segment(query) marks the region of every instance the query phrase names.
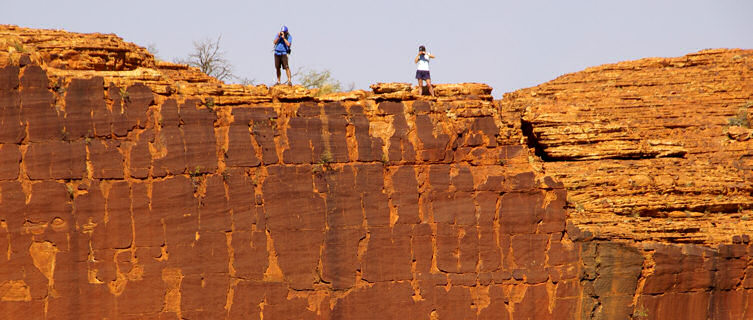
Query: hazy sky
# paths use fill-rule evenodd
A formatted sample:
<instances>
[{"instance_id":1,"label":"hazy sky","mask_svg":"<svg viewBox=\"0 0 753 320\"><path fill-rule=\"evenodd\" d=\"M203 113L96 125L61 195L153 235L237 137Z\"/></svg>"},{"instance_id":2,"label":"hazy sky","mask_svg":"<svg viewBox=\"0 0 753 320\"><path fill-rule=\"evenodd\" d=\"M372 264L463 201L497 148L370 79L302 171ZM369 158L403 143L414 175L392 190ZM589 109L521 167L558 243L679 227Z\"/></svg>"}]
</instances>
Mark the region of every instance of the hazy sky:
<instances>
[{"instance_id":1,"label":"hazy sky","mask_svg":"<svg viewBox=\"0 0 753 320\"><path fill-rule=\"evenodd\" d=\"M436 83L483 82L493 86L495 98L503 93L545 82L566 73L578 71L590 66L646 57L677 56L707 48L753 48L753 0L692 0L672 1L652 0L608 1L508 1L444 0L424 1L399 0L359 1L354 0L328 1L295 0L291 1L159 1L88 1L80 0L58 1L25 0L4 2L0 11L0 23L27 27L63 29L75 32L115 33L126 40L145 47L152 43L158 50L158 56L166 61L184 57L193 49L192 41L222 36L221 44L237 75L268 84L275 82L272 39L282 24L287 24L293 37L293 53L290 58L292 68L330 69L334 77L346 85L352 82L360 89L377 82L415 82L414 57L421 43L437 58L431 62L432 80Z\"/></svg>"}]
</instances>

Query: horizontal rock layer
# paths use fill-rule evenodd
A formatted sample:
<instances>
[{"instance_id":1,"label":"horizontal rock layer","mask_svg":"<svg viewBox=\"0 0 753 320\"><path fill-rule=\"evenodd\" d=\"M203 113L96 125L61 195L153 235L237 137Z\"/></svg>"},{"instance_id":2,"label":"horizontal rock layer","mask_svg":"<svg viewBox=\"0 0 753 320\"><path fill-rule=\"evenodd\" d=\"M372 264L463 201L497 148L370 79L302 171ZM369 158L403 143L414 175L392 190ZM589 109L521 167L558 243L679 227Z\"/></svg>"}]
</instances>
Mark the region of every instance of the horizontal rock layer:
<instances>
[{"instance_id":1,"label":"horizontal rock layer","mask_svg":"<svg viewBox=\"0 0 753 320\"><path fill-rule=\"evenodd\" d=\"M677 58L652 58L590 68L580 72L566 75L539 86L510 94L504 98L510 108L521 110L528 141L543 158L543 170L565 184L572 209L571 221L602 237L646 240L666 238L671 241L715 244L729 242L730 236L747 233L753 226L747 222L753 208L753 142L748 139L753 101L753 50L707 50Z\"/></svg>"}]
</instances>

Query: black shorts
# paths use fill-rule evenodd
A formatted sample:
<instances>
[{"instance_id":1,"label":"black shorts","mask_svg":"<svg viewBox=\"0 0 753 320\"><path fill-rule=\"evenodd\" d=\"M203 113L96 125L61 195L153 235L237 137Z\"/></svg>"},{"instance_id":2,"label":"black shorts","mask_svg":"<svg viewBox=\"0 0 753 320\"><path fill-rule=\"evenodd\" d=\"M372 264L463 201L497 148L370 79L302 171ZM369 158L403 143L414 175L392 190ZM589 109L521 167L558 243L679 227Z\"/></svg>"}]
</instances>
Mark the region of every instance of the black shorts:
<instances>
[{"instance_id":1,"label":"black shorts","mask_svg":"<svg viewBox=\"0 0 753 320\"><path fill-rule=\"evenodd\" d=\"M286 55L274 55L275 59L275 68L279 70L281 66L285 69L289 69L288 60L288 56Z\"/></svg>"},{"instance_id":2,"label":"black shorts","mask_svg":"<svg viewBox=\"0 0 753 320\"><path fill-rule=\"evenodd\" d=\"M417 70L416 73L416 79L421 80L425 80L429 79L430 81L430 72L426 70Z\"/></svg>"}]
</instances>

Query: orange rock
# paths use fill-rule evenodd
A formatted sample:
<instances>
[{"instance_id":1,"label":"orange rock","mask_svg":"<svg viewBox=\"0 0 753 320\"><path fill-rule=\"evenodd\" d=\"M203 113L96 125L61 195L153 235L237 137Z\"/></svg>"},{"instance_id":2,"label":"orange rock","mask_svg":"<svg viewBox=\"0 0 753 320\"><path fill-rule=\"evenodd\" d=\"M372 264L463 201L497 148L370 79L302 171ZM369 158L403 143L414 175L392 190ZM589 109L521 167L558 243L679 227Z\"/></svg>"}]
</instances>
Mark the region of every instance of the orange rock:
<instances>
[{"instance_id":1,"label":"orange rock","mask_svg":"<svg viewBox=\"0 0 753 320\"><path fill-rule=\"evenodd\" d=\"M528 140L542 156L544 171L559 178L569 190L570 206L585 209L572 211L572 221L582 225L592 232L610 237L638 237L644 230L652 228L651 223L635 225L633 221L612 227L602 227L623 220L615 215L664 216L675 211L695 213L736 212L749 206L753 201L751 194L752 177L746 173L749 129L737 125L745 122L753 89L746 79L733 75L751 73L746 64L753 62L753 53L743 50L708 50L678 58L645 59L590 68L585 71L569 74L539 86L512 93L502 101L503 107L527 106L523 114ZM690 237L698 241L712 244L729 241L723 225L731 226L741 222L721 216L713 216L715 227L707 231L703 228Z\"/></svg>"},{"instance_id":2,"label":"orange rock","mask_svg":"<svg viewBox=\"0 0 753 320\"><path fill-rule=\"evenodd\" d=\"M746 128L738 126L732 126L728 128L727 134L731 139L742 142L745 141L749 140L753 135L753 129Z\"/></svg>"},{"instance_id":3,"label":"orange rock","mask_svg":"<svg viewBox=\"0 0 753 320\"><path fill-rule=\"evenodd\" d=\"M753 53L745 50L708 50L678 58L652 58L590 68L492 101L490 86L474 83L436 85L436 97L419 96L410 83L379 83L366 90L321 95L301 86L251 86L223 83L185 65L156 61L148 52L115 36L0 26L0 301L5 318L144 318L433 319L746 318L753 284L750 232L753 207L749 123Z\"/></svg>"}]
</instances>

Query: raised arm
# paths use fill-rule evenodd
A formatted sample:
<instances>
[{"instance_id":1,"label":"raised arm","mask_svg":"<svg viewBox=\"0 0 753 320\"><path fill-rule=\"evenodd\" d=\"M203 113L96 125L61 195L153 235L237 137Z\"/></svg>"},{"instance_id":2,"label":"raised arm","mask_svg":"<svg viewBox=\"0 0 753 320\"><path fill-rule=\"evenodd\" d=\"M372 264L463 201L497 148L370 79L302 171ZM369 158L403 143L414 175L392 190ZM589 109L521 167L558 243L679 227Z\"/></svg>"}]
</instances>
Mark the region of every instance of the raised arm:
<instances>
[{"instance_id":1,"label":"raised arm","mask_svg":"<svg viewBox=\"0 0 753 320\"><path fill-rule=\"evenodd\" d=\"M420 58L420 53L418 54L417 55L414 60L414 63L418 63L418 62Z\"/></svg>"},{"instance_id":2,"label":"raised arm","mask_svg":"<svg viewBox=\"0 0 753 320\"><path fill-rule=\"evenodd\" d=\"M427 53L428 57L432 59L436 58L435 57L435 56L429 53Z\"/></svg>"}]
</instances>

